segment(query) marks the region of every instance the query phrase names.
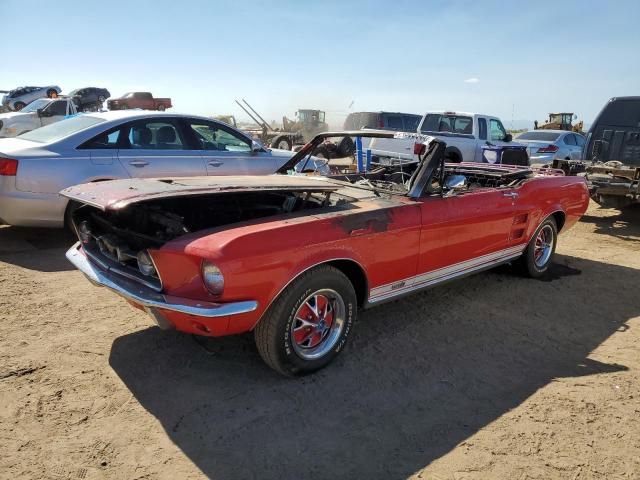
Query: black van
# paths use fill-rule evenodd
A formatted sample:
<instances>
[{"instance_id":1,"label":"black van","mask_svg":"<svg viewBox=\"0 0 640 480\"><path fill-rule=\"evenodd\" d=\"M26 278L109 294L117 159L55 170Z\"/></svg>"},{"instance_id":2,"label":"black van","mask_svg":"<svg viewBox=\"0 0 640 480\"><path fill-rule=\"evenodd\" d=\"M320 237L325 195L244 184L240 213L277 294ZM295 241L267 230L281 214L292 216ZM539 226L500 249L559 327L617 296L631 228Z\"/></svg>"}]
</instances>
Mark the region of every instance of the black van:
<instances>
[{"instance_id":1,"label":"black van","mask_svg":"<svg viewBox=\"0 0 640 480\"><path fill-rule=\"evenodd\" d=\"M614 160L622 162L626 166L635 167L640 166L640 96L631 96L627 97L612 97L596 118L588 132L586 139L586 144L582 155L584 160L595 162L606 162Z\"/></svg>"},{"instance_id":2,"label":"black van","mask_svg":"<svg viewBox=\"0 0 640 480\"><path fill-rule=\"evenodd\" d=\"M348 115L343 126L345 131L360 130L364 128L368 129L391 130L395 131L414 132L416 131L422 117L421 115L393 112L355 112Z\"/></svg>"}]
</instances>

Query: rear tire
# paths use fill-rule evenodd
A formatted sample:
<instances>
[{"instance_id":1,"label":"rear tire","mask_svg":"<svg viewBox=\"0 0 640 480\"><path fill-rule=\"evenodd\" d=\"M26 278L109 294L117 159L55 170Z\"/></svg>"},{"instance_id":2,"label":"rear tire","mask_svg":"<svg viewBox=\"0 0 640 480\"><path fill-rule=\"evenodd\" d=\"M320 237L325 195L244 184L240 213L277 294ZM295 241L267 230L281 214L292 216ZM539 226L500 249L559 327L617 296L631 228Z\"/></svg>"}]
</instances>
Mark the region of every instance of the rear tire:
<instances>
[{"instance_id":1,"label":"rear tire","mask_svg":"<svg viewBox=\"0 0 640 480\"><path fill-rule=\"evenodd\" d=\"M49 89L47 92L47 97L50 98L57 98L58 96L58 95L57 91L53 89Z\"/></svg>"},{"instance_id":2,"label":"rear tire","mask_svg":"<svg viewBox=\"0 0 640 480\"><path fill-rule=\"evenodd\" d=\"M462 158L460 154L456 150L450 149L449 150L445 150L445 160L452 163L460 163L462 162Z\"/></svg>"},{"instance_id":3,"label":"rear tire","mask_svg":"<svg viewBox=\"0 0 640 480\"><path fill-rule=\"evenodd\" d=\"M520 258L516 261L516 265L523 275L533 278L539 278L545 274L553 260L557 243L557 226L553 217L549 217L539 226Z\"/></svg>"},{"instance_id":4,"label":"rear tire","mask_svg":"<svg viewBox=\"0 0 640 480\"><path fill-rule=\"evenodd\" d=\"M288 137L284 136L278 136L273 140L271 144L272 148L285 150L289 150L290 151L292 147L292 143L290 139Z\"/></svg>"},{"instance_id":5,"label":"rear tire","mask_svg":"<svg viewBox=\"0 0 640 480\"><path fill-rule=\"evenodd\" d=\"M354 154L355 150L355 145L351 137L343 137L338 144L337 149L338 156L341 158L350 156Z\"/></svg>"},{"instance_id":6,"label":"rear tire","mask_svg":"<svg viewBox=\"0 0 640 480\"><path fill-rule=\"evenodd\" d=\"M158 105L157 110L162 112L165 111L166 107L163 105Z\"/></svg>"},{"instance_id":7,"label":"rear tire","mask_svg":"<svg viewBox=\"0 0 640 480\"><path fill-rule=\"evenodd\" d=\"M280 294L269 308L254 330L255 341L260 355L269 366L283 375L292 377L304 375L325 367L343 350L351 333L357 314L357 299L353 285L342 272L333 267L324 265L312 269L299 276Z\"/></svg>"}]
</instances>

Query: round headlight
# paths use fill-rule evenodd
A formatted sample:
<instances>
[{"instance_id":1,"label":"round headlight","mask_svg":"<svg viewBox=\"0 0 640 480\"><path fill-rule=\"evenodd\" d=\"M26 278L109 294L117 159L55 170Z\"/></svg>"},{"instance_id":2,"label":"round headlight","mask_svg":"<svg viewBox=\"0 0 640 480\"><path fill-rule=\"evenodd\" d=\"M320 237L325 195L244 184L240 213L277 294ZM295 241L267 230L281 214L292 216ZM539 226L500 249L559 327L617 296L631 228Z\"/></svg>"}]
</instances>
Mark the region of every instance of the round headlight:
<instances>
[{"instance_id":1,"label":"round headlight","mask_svg":"<svg viewBox=\"0 0 640 480\"><path fill-rule=\"evenodd\" d=\"M220 269L215 265L209 261L205 260L202 265L202 276L203 282L208 291L214 295L218 295L222 293L224 286L224 278L222 273Z\"/></svg>"},{"instance_id":2,"label":"round headlight","mask_svg":"<svg viewBox=\"0 0 640 480\"><path fill-rule=\"evenodd\" d=\"M137 261L139 270L145 275L152 276L156 274L156 270L150 255L147 250L141 250L137 255Z\"/></svg>"}]
</instances>

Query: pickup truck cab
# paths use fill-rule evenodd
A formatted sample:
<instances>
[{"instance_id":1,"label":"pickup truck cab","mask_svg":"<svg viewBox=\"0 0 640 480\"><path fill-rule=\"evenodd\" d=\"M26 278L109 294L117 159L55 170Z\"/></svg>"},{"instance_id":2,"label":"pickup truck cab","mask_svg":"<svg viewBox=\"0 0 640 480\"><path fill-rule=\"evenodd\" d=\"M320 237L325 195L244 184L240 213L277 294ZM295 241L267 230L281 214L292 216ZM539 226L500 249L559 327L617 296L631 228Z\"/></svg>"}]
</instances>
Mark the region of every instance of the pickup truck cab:
<instances>
[{"instance_id":1,"label":"pickup truck cab","mask_svg":"<svg viewBox=\"0 0 640 480\"><path fill-rule=\"evenodd\" d=\"M507 132L499 118L488 115L464 112L444 111L430 111L423 116L415 132L418 135L425 135L437 138L445 142L447 146L445 155L448 162L483 162L482 147L488 142L496 146L511 144L512 137ZM404 160L415 160L413 150L415 139L408 135L404 142L396 142L385 139L373 139L366 148L372 149L372 154L381 157L397 158Z\"/></svg>"},{"instance_id":2,"label":"pickup truck cab","mask_svg":"<svg viewBox=\"0 0 640 480\"><path fill-rule=\"evenodd\" d=\"M119 98L108 100L107 105L109 110L114 110L133 109L138 108L146 110L151 110L164 111L167 109L172 107L171 98L154 98L150 92L128 92Z\"/></svg>"},{"instance_id":3,"label":"pickup truck cab","mask_svg":"<svg viewBox=\"0 0 640 480\"><path fill-rule=\"evenodd\" d=\"M70 98L59 97L54 99L45 98L37 99L19 111L10 113L0 114L0 137L14 137L21 134L59 121L70 115L74 115L78 113L77 107Z\"/></svg>"}]
</instances>

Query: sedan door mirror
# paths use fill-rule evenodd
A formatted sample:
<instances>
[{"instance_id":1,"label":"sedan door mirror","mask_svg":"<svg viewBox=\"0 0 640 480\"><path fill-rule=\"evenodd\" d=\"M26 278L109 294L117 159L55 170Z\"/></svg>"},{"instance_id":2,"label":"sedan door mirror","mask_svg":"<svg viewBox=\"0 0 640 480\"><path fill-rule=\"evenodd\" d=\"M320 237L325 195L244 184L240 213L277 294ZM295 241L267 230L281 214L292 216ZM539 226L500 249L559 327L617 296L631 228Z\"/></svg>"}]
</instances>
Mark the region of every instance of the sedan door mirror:
<instances>
[{"instance_id":1,"label":"sedan door mirror","mask_svg":"<svg viewBox=\"0 0 640 480\"><path fill-rule=\"evenodd\" d=\"M256 154L263 151L263 146L258 142L254 140L252 143L251 148L252 154Z\"/></svg>"},{"instance_id":2,"label":"sedan door mirror","mask_svg":"<svg viewBox=\"0 0 640 480\"><path fill-rule=\"evenodd\" d=\"M43 109L44 108L39 108L38 110L37 108L37 113L38 117L45 117L49 116L48 112Z\"/></svg>"}]
</instances>

